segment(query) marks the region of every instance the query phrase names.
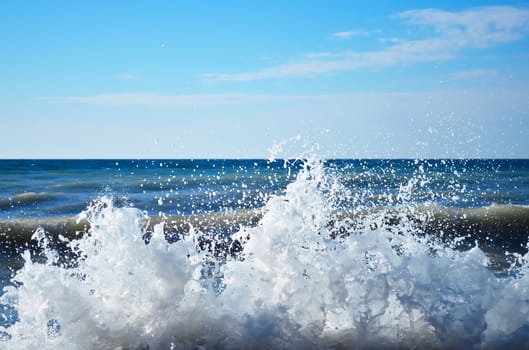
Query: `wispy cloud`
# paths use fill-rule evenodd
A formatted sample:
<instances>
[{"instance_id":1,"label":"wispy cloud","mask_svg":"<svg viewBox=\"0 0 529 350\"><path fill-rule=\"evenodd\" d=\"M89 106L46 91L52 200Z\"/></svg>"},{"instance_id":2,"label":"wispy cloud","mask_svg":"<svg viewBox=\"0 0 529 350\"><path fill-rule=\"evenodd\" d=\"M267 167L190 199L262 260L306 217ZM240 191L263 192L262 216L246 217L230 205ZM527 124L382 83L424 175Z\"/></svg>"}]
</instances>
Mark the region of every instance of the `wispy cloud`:
<instances>
[{"instance_id":1,"label":"wispy cloud","mask_svg":"<svg viewBox=\"0 0 529 350\"><path fill-rule=\"evenodd\" d=\"M412 41L393 46L384 50L359 53L355 52L345 52L334 54L322 55L304 62L284 64L266 68L258 71L237 73L221 73L203 74L202 77L207 80L214 81L224 81L241 82L276 78L297 77L301 77L336 72L352 71L363 68L374 67L380 68L415 63L446 60L451 58L455 55L450 49L450 44L440 40L427 40L423 41Z\"/></svg>"},{"instance_id":2,"label":"wispy cloud","mask_svg":"<svg viewBox=\"0 0 529 350\"><path fill-rule=\"evenodd\" d=\"M476 69L472 70L468 70L452 72L449 77L456 80L484 80L493 79L499 77L499 74L497 70L489 69Z\"/></svg>"},{"instance_id":3,"label":"wispy cloud","mask_svg":"<svg viewBox=\"0 0 529 350\"><path fill-rule=\"evenodd\" d=\"M310 95L284 95L262 94L246 94L234 93L212 94L192 94L170 95L162 95L154 93L117 93L115 94L104 94L89 96L66 97L59 99L55 99L51 102L72 103L77 103L89 105L116 107L144 107L167 108L184 108L207 107L238 106L259 104L275 102L284 102L304 100L312 100L320 98L325 98L325 95L320 96Z\"/></svg>"},{"instance_id":4,"label":"wispy cloud","mask_svg":"<svg viewBox=\"0 0 529 350\"><path fill-rule=\"evenodd\" d=\"M137 75L129 73L122 73L124 74L120 74L118 77L119 80L130 81L135 81L139 79L139 77Z\"/></svg>"},{"instance_id":5,"label":"wispy cloud","mask_svg":"<svg viewBox=\"0 0 529 350\"><path fill-rule=\"evenodd\" d=\"M518 40L525 36L529 33L529 9L524 9L506 6L494 6L492 7L483 7L460 12L451 12L434 9L413 10L400 13L398 17L405 21L406 23L414 25L422 25L433 27L443 38L451 43L457 48L485 48L500 44L511 42Z\"/></svg>"},{"instance_id":6,"label":"wispy cloud","mask_svg":"<svg viewBox=\"0 0 529 350\"><path fill-rule=\"evenodd\" d=\"M352 71L367 67L380 68L405 65L428 62L435 62L452 59L466 49L482 49L519 40L529 34L529 9L518 8L506 6L476 8L459 12L451 12L434 9L412 10L399 13L396 17L407 25L416 26L426 26L435 30L432 35L423 39L415 40L408 40L404 39L391 41L387 47L376 51L327 53L321 56L307 55L305 61L282 64L261 69L256 71L229 73L208 73L201 75L205 79L211 81L221 81L240 82L279 78L312 76L326 73ZM333 34L344 39L352 37L354 32L340 32Z\"/></svg>"},{"instance_id":7,"label":"wispy cloud","mask_svg":"<svg viewBox=\"0 0 529 350\"><path fill-rule=\"evenodd\" d=\"M367 36L371 33L370 32L365 30L355 30L351 31L346 31L336 32L332 34L331 33L331 37L341 39L347 40L353 38L351 37L360 36Z\"/></svg>"}]
</instances>

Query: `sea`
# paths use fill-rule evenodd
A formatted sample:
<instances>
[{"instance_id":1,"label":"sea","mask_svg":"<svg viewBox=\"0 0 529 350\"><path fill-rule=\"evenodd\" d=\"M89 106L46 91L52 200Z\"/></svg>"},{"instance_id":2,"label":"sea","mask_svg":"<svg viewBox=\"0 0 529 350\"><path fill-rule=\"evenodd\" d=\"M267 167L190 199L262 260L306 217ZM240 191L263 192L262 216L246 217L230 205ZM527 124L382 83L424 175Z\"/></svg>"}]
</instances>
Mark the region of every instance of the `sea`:
<instances>
[{"instance_id":1,"label":"sea","mask_svg":"<svg viewBox=\"0 0 529 350\"><path fill-rule=\"evenodd\" d=\"M323 159L314 153L291 159L59 160L0 160L0 349L467 349L529 349L529 159Z\"/></svg>"}]
</instances>

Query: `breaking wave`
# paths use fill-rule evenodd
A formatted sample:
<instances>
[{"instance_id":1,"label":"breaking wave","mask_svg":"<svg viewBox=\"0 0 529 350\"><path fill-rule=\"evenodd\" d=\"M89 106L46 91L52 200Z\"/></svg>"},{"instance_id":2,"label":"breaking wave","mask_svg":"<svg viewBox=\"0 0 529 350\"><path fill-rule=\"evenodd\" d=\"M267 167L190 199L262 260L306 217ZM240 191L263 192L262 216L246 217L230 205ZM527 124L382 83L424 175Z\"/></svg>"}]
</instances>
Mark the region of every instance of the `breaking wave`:
<instances>
[{"instance_id":1,"label":"breaking wave","mask_svg":"<svg viewBox=\"0 0 529 350\"><path fill-rule=\"evenodd\" d=\"M414 182L400 188L395 206L377 208L364 206L352 189L347 187L317 159L308 159L293 182L288 185L282 194L271 196L262 210L246 212L244 221L220 216L203 225L187 220L185 230L168 218L157 223L136 208L115 206L110 198L102 197L83 212L77 224L88 223L85 233L74 236L56 236L68 251L55 249L47 230L37 229L32 236L41 251L27 250L23 253L24 265L15 275L0 300L12 321L0 329L0 348L19 349L37 348L46 349L170 349L223 348L227 349L358 348L495 348L501 346L529 347L528 256L512 252L512 262L499 273L490 267L490 258L478 243L462 248L459 243L473 232L451 233L490 219L491 226L526 221L526 206L496 206L474 209L444 209L415 204L409 195ZM229 234L214 232L222 222L231 227Z\"/></svg>"}]
</instances>

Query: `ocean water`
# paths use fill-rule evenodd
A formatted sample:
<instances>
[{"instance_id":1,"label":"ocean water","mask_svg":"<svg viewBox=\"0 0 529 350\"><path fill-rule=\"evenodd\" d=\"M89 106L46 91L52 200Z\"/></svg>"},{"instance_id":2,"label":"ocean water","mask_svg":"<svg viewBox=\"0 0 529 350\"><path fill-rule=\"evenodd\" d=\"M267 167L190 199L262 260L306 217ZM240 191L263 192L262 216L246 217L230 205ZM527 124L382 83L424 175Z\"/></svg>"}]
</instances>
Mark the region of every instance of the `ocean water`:
<instances>
[{"instance_id":1,"label":"ocean water","mask_svg":"<svg viewBox=\"0 0 529 350\"><path fill-rule=\"evenodd\" d=\"M324 160L312 154L299 159L279 160L0 160L0 349L263 349L466 348L485 349L502 347L529 348L529 160L485 160L463 159L425 160Z\"/></svg>"}]
</instances>

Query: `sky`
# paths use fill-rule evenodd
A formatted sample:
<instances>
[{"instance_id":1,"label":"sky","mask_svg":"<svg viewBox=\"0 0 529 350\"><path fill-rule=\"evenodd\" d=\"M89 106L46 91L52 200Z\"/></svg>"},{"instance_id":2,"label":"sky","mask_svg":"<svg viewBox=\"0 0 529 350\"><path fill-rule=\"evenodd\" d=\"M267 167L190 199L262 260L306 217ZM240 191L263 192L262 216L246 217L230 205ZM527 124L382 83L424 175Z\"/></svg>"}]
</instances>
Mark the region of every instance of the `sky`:
<instances>
[{"instance_id":1,"label":"sky","mask_svg":"<svg viewBox=\"0 0 529 350\"><path fill-rule=\"evenodd\" d=\"M294 157L313 151L325 158L529 158L529 1L377 1L361 2L345 0L190 1L132 1L0 0L0 158L243 158Z\"/></svg>"}]
</instances>

